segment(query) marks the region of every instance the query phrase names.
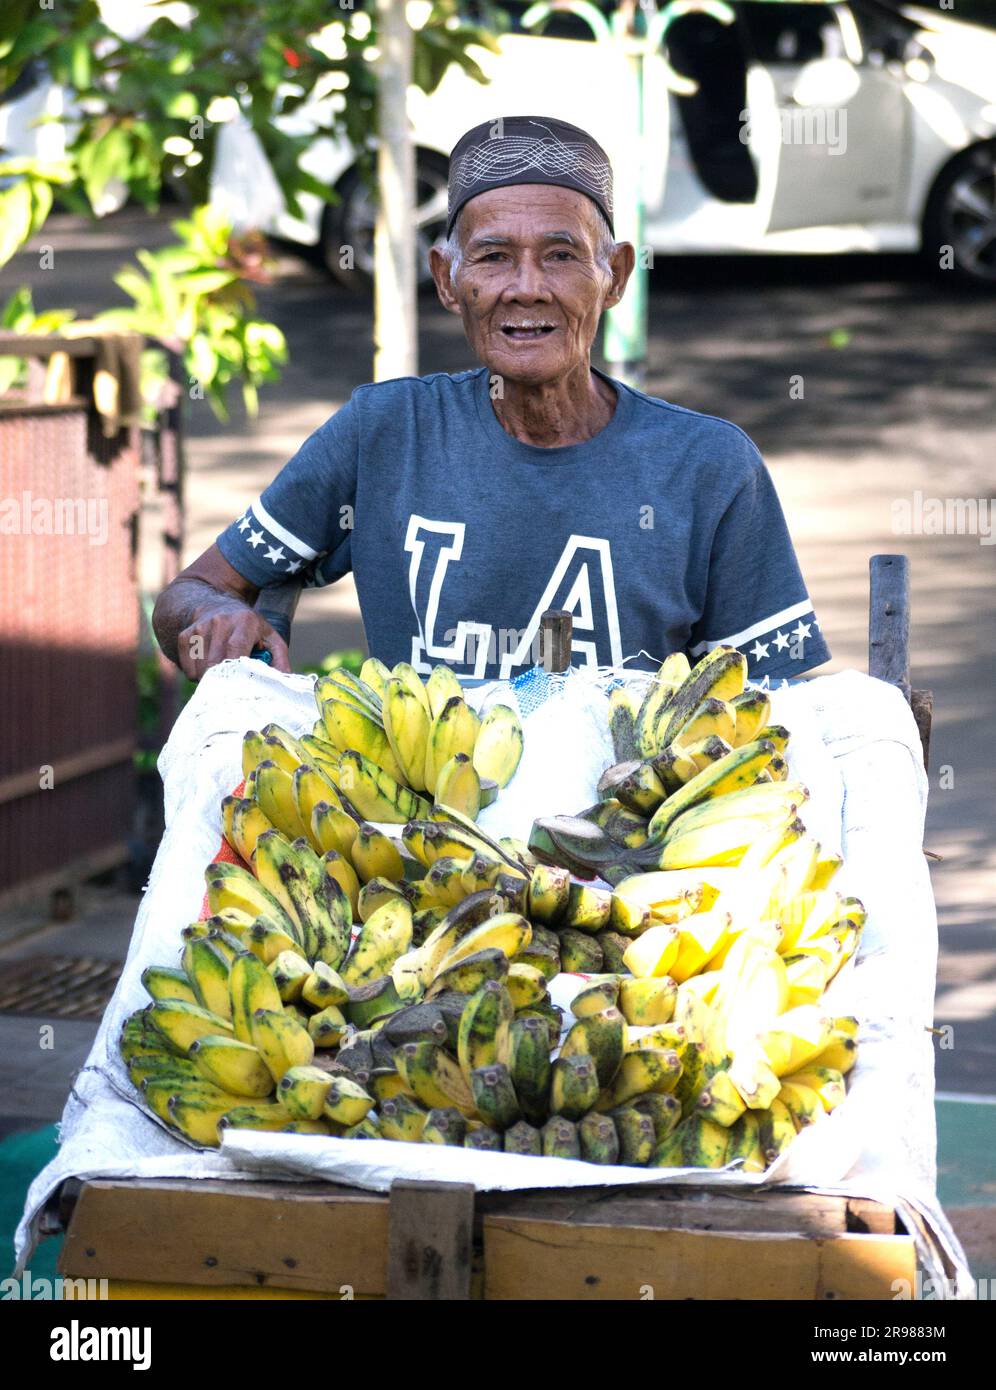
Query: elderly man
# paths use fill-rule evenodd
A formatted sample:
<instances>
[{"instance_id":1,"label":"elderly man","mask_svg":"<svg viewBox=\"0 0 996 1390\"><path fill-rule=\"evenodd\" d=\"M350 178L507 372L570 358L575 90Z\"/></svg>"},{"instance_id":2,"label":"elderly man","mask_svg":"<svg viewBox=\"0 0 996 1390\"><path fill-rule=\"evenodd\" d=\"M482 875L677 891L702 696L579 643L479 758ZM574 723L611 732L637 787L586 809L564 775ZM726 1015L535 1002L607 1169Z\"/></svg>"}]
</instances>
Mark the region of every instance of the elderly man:
<instances>
[{"instance_id":1,"label":"elderly man","mask_svg":"<svg viewBox=\"0 0 996 1390\"><path fill-rule=\"evenodd\" d=\"M296 575L322 586L353 570L370 652L390 664L405 660L422 672L443 661L465 679L513 676L538 660L537 637L542 611L558 607L574 614L573 664L654 666L675 650L694 658L720 642L743 649L755 680L796 675L828 659L772 483L756 447L736 425L641 393L592 368L589 357L601 314L621 299L634 264L634 247L613 240L612 173L603 149L583 130L550 118L515 117L476 127L462 137L451 154L447 241L431 252L431 268L442 304L461 319L479 368L365 385L309 438L257 501L160 595L155 628L164 650L195 679L216 662L266 647L277 670L290 669L286 644L252 606L261 590Z\"/></svg>"}]
</instances>

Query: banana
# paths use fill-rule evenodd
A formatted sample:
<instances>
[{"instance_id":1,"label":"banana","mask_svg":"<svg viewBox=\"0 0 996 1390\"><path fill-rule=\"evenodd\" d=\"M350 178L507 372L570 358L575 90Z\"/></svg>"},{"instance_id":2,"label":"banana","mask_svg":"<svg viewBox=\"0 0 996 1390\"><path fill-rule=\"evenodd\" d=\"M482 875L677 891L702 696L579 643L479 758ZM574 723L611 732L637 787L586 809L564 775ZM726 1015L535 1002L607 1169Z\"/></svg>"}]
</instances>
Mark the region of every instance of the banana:
<instances>
[{"instance_id":1,"label":"banana","mask_svg":"<svg viewBox=\"0 0 996 1390\"><path fill-rule=\"evenodd\" d=\"M361 666L358 678L379 697L383 699L387 682L390 678L390 670L381 661L373 657L368 657Z\"/></svg>"},{"instance_id":2,"label":"banana","mask_svg":"<svg viewBox=\"0 0 996 1390\"><path fill-rule=\"evenodd\" d=\"M846 1075L855 1065L857 1054L856 1020L838 1018L833 1020L833 1025L829 1041L822 1051L815 1056L806 1064L807 1070L825 1067L835 1069ZM850 1024L855 1024L854 1032L850 1031Z\"/></svg>"},{"instance_id":3,"label":"banana","mask_svg":"<svg viewBox=\"0 0 996 1390\"><path fill-rule=\"evenodd\" d=\"M580 1141L577 1126L562 1115L554 1115L540 1130L542 1156L547 1157L577 1159L581 1157Z\"/></svg>"},{"instance_id":4,"label":"banana","mask_svg":"<svg viewBox=\"0 0 996 1390\"><path fill-rule=\"evenodd\" d=\"M845 1099L845 1085L842 1073L838 1070L829 1066L817 1067L810 1064L805 1071L798 1072L784 1078L783 1087L794 1086L806 1088L814 1094L824 1112L830 1112ZM791 1109L793 1108L789 1100L782 1096Z\"/></svg>"},{"instance_id":5,"label":"banana","mask_svg":"<svg viewBox=\"0 0 996 1390\"><path fill-rule=\"evenodd\" d=\"M304 984L310 977L312 968L310 962L295 951L283 951L269 963L268 968L276 983L283 1003L294 1003L301 999Z\"/></svg>"},{"instance_id":6,"label":"banana","mask_svg":"<svg viewBox=\"0 0 996 1390\"><path fill-rule=\"evenodd\" d=\"M541 1018L516 1017L512 1022L509 1034L509 1059L507 1064L516 1096L523 1113L530 1123L536 1125L542 1124L547 1115L551 1072L549 1031L546 1021Z\"/></svg>"},{"instance_id":7,"label":"banana","mask_svg":"<svg viewBox=\"0 0 996 1390\"><path fill-rule=\"evenodd\" d=\"M651 1026L669 1023L673 1016L678 987L670 977L651 976L642 978L623 978L619 991L619 1008L627 1023L632 1026Z\"/></svg>"},{"instance_id":8,"label":"banana","mask_svg":"<svg viewBox=\"0 0 996 1390\"><path fill-rule=\"evenodd\" d=\"M429 702L430 717L436 718L450 698L463 698L463 688L459 680L450 668L441 664L434 666L424 685Z\"/></svg>"},{"instance_id":9,"label":"banana","mask_svg":"<svg viewBox=\"0 0 996 1390\"><path fill-rule=\"evenodd\" d=\"M469 1076L469 1083L474 1104L478 1113L487 1125L499 1131L504 1131L520 1119L521 1111L507 1067L497 1062L474 1069Z\"/></svg>"},{"instance_id":10,"label":"banana","mask_svg":"<svg viewBox=\"0 0 996 1390\"><path fill-rule=\"evenodd\" d=\"M677 691L689 675L689 663L683 653L677 652L667 657L653 677L637 714L635 729L637 753L644 758L652 757L663 746L659 741L660 732Z\"/></svg>"},{"instance_id":11,"label":"banana","mask_svg":"<svg viewBox=\"0 0 996 1390\"><path fill-rule=\"evenodd\" d=\"M562 1054L553 1064L551 1072L550 1099L551 1113L576 1121L595 1105L599 1094L599 1087L595 1062L591 1056L581 1053L566 1056Z\"/></svg>"},{"instance_id":12,"label":"banana","mask_svg":"<svg viewBox=\"0 0 996 1390\"><path fill-rule=\"evenodd\" d=\"M342 753L352 749L379 766L399 783L405 780L405 771L392 750L385 727L380 720L342 699L333 699L323 702L322 715L330 742Z\"/></svg>"},{"instance_id":13,"label":"banana","mask_svg":"<svg viewBox=\"0 0 996 1390\"><path fill-rule=\"evenodd\" d=\"M676 1167L721 1168L727 1160L730 1131L697 1113L683 1120L666 1140L657 1146L650 1161L650 1167Z\"/></svg>"},{"instance_id":14,"label":"banana","mask_svg":"<svg viewBox=\"0 0 996 1390\"><path fill-rule=\"evenodd\" d=\"M360 886L358 877L350 859L335 850L329 850L320 859L325 878L337 886L348 907L350 922L358 916ZM326 885L325 892L327 896L331 895L330 900L335 897L335 891Z\"/></svg>"},{"instance_id":15,"label":"banana","mask_svg":"<svg viewBox=\"0 0 996 1390\"><path fill-rule=\"evenodd\" d=\"M599 779L597 790L601 801L616 800L626 810L641 817L651 816L666 798L668 791L650 761L630 761L608 768ZM608 825L604 823L603 828L609 829Z\"/></svg>"},{"instance_id":16,"label":"banana","mask_svg":"<svg viewBox=\"0 0 996 1390\"><path fill-rule=\"evenodd\" d=\"M823 1118L825 1113L823 1105L817 1092L807 1084L790 1081L786 1078L783 1082L777 1099L785 1105L797 1131Z\"/></svg>"},{"instance_id":17,"label":"banana","mask_svg":"<svg viewBox=\"0 0 996 1390\"><path fill-rule=\"evenodd\" d=\"M769 763L774 754L774 745L764 740L754 740L736 749L710 764L670 796L654 814L648 827L651 840L661 839L670 826L679 816L702 803L751 786L758 772Z\"/></svg>"},{"instance_id":18,"label":"banana","mask_svg":"<svg viewBox=\"0 0 996 1390\"><path fill-rule=\"evenodd\" d=\"M351 849L351 860L361 880L365 883L376 876L400 883L404 878L404 862L395 842L373 825L364 822L359 827L355 841Z\"/></svg>"},{"instance_id":19,"label":"banana","mask_svg":"<svg viewBox=\"0 0 996 1390\"><path fill-rule=\"evenodd\" d=\"M543 1152L543 1138L540 1130L524 1120L520 1120L505 1131L503 1137L503 1151L507 1153L530 1156L541 1156Z\"/></svg>"},{"instance_id":20,"label":"banana","mask_svg":"<svg viewBox=\"0 0 996 1390\"><path fill-rule=\"evenodd\" d=\"M487 709L483 716L472 752L473 765L481 779L495 782L502 789L512 780L521 759L524 743L523 730L517 713L507 704L494 704Z\"/></svg>"},{"instance_id":21,"label":"banana","mask_svg":"<svg viewBox=\"0 0 996 1390\"><path fill-rule=\"evenodd\" d=\"M188 1054L202 1076L225 1092L243 1097L262 1098L271 1094L274 1088L274 1081L257 1048L230 1036L208 1034L197 1039L191 1045Z\"/></svg>"},{"instance_id":22,"label":"banana","mask_svg":"<svg viewBox=\"0 0 996 1390\"><path fill-rule=\"evenodd\" d=\"M640 704L633 692L622 685L617 685L609 694L608 717L609 729L612 737L616 763L637 758L637 744L636 727Z\"/></svg>"},{"instance_id":23,"label":"banana","mask_svg":"<svg viewBox=\"0 0 996 1390\"><path fill-rule=\"evenodd\" d=\"M506 1064L509 1058L510 1030L514 1015L512 1000L506 988L496 981L488 981L469 997L462 1013L458 1033L457 1058L469 1085L472 1071L497 1063Z\"/></svg>"},{"instance_id":24,"label":"banana","mask_svg":"<svg viewBox=\"0 0 996 1390\"><path fill-rule=\"evenodd\" d=\"M302 818L294 798L294 774L300 764L296 764L289 770L268 759L256 768L255 799L273 826L290 841L307 835L309 826Z\"/></svg>"},{"instance_id":25,"label":"banana","mask_svg":"<svg viewBox=\"0 0 996 1390\"><path fill-rule=\"evenodd\" d=\"M613 1006L578 1019L570 1029L561 1046L559 1057L582 1056L590 1057L595 1065L597 1082L600 1089L608 1087L615 1077L626 1053L628 1038L627 1026L622 1014Z\"/></svg>"},{"instance_id":26,"label":"banana","mask_svg":"<svg viewBox=\"0 0 996 1390\"><path fill-rule=\"evenodd\" d=\"M321 961L316 961L301 990L301 998L313 1009L320 1010L331 1005L339 1007L349 1000L349 990L339 974L331 967Z\"/></svg>"},{"instance_id":27,"label":"banana","mask_svg":"<svg viewBox=\"0 0 996 1390\"><path fill-rule=\"evenodd\" d=\"M720 1047L730 1053L774 1025L777 1018L788 1006L789 986L783 957L748 930L734 944L722 968L713 1004L716 1034Z\"/></svg>"},{"instance_id":28,"label":"banana","mask_svg":"<svg viewBox=\"0 0 996 1390\"><path fill-rule=\"evenodd\" d=\"M599 827L614 843L629 849L639 848L648 842L648 823L646 815L629 810L615 797L611 797L580 813L579 819L586 820Z\"/></svg>"},{"instance_id":29,"label":"banana","mask_svg":"<svg viewBox=\"0 0 996 1390\"><path fill-rule=\"evenodd\" d=\"M509 956L498 947L486 947L464 958L453 965L439 970L425 993L426 1000L432 1000L442 993L449 992L465 995L473 994L489 980L504 982L509 972Z\"/></svg>"},{"instance_id":30,"label":"banana","mask_svg":"<svg viewBox=\"0 0 996 1390\"><path fill-rule=\"evenodd\" d=\"M340 972L343 981L349 986L356 987L388 974L395 961L409 949L412 939L412 913L410 905L402 900L392 900L379 907L363 925Z\"/></svg>"},{"instance_id":31,"label":"banana","mask_svg":"<svg viewBox=\"0 0 996 1390\"><path fill-rule=\"evenodd\" d=\"M822 995L828 982L827 968L822 961L811 955L784 956L788 993L787 1008L793 1008L802 1004L815 1004Z\"/></svg>"},{"instance_id":32,"label":"banana","mask_svg":"<svg viewBox=\"0 0 996 1390\"><path fill-rule=\"evenodd\" d=\"M657 1144L652 1117L633 1105L624 1105L615 1110L612 1117L618 1137L619 1147L619 1162L628 1166L647 1166L654 1154Z\"/></svg>"},{"instance_id":33,"label":"banana","mask_svg":"<svg viewBox=\"0 0 996 1390\"><path fill-rule=\"evenodd\" d=\"M252 1035L251 1020L257 1010L278 1012L283 1008L277 985L267 969L257 957L249 952L244 952L233 959L229 977L232 1025L235 1035L239 1040L258 1046Z\"/></svg>"},{"instance_id":34,"label":"banana","mask_svg":"<svg viewBox=\"0 0 996 1390\"><path fill-rule=\"evenodd\" d=\"M310 841L320 855L333 851L345 858L349 857L358 833L356 821L329 798L316 804L312 811L310 825L311 830Z\"/></svg>"},{"instance_id":35,"label":"banana","mask_svg":"<svg viewBox=\"0 0 996 1390\"><path fill-rule=\"evenodd\" d=\"M780 725L767 724L755 734L755 739L763 739L773 743L778 753L784 756L789 740L789 732L785 727Z\"/></svg>"},{"instance_id":36,"label":"banana","mask_svg":"<svg viewBox=\"0 0 996 1390\"><path fill-rule=\"evenodd\" d=\"M614 974L593 981L575 995L571 1002L571 1010L576 1019L580 1019L601 1013L605 1010L614 1008L618 1005L622 981Z\"/></svg>"},{"instance_id":37,"label":"banana","mask_svg":"<svg viewBox=\"0 0 996 1390\"><path fill-rule=\"evenodd\" d=\"M777 1096L781 1085L780 1079L771 1068L767 1055L756 1039L741 1045L733 1055L728 1069L730 1078L748 1108L755 1111L766 1110Z\"/></svg>"},{"instance_id":38,"label":"banana","mask_svg":"<svg viewBox=\"0 0 996 1390\"><path fill-rule=\"evenodd\" d=\"M338 771L338 787L362 819L380 823L402 824L413 819L425 819L430 809L429 803L355 750L349 750L342 755Z\"/></svg>"},{"instance_id":39,"label":"banana","mask_svg":"<svg viewBox=\"0 0 996 1390\"><path fill-rule=\"evenodd\" d=\"M169 967L149 966L141 974L142 983L153 1000L178 999L195 1005L201 1002L184 970Z\"/></svg>"},{"instance_id":40,"label":"banana","mask_svg":"<svg viewBox=\"0 0 996 1390\"><path fill-rule=\"evenodd\" d=\"M461 752L448 759L435 773L434 793L436 805L455 809L472 819L476 819L483 805L481 780L469 756Z\"/></svg>"},{"instance_id":41,"label":"banana","mask_svg":"<svg viewBox=\"0 0 996 1390\"><path fill-rule=\"evenodd\" d=\"M396 1050L394 1055L398 1071L407 1085L427 1109L453 1106L466 1115L472 1115L476 1107L473 1095L457 1063L438 1045L428 1042L414 1042L404 1044Z\"/></svg>"},{"instance_id":42,"label":"banana","mask_svg":"<svg viewBox=\"0 0 996 1390\"><path fill-rule=\"evenodd\" d=\"M529 945L532 935L531 925L524 917L513 913L501 913L474 926L451 947L438 963L436 974L449 969L479 951L495 947L501 950L510 958Z\"/></svg>"},{"instance_id":43,"label":"banana","mask_svg":"<svg viewBox=\"0 0 996 1390\"><path fill-rule=\"evenodd\" d=\"M608 926L612 911L612 894L608 891L571 882L569 886L567 903L559 924L563 927L594 933Z\"/></svg>"},{"instance_id":44,"label":"banana","mask_svg":"<svg viewBox=\"0 0 996 1390\"><path fill-rule=\"evenodd\" d=\"M681 1106L675 1095L651 1092L636 1098L627 1104L650 1117L654 1132L655 1147L669 1137L681 1120Z\"/></svg>"},{"instance_id":45,"label":"banana","mask_svg":"<svg viewBox=\"0 0 996 1390\"><path fill-rule=\"evenodd\" d=\"M620 1146L620 1138L613 1120L607 1115L590 1112L583 1117L578 1125L578 1134L581 1158L588 1162L603 1165L611 1165L619 1162Z\"/></svg>"},{"instance_id":46,"label":"banana","mask_svg":"<svg viewBox=\"0 0 996 1390\"><path fill-rule=\"evenodd\" d=\"M395 676L388 683L383 705L383 715L386 735L397 767L401 770L402 776L393 780L406 784L416 792L428 790L425 775L426 756L431 724L427 697L424 701L405 683Z\"/></svg>"},{"instance_id":47,"label":"banana","mask_svg":"<svg viewBox=\"0 0 996 1390\"><path fill-rule=\"evenodd\" d=\"M218 860L209 865L205 872L208 902L213 914L221 915L230 910L242 911L254 920L263 914L296 939L296 926L277 900L262 885L253 874L241 866Z\"/></svg>"},{"instance_id":48,"label":"banana","mask_svg":"<svg viewBox=\"0 0 996 1390\"><path fill-rule=\"evenodd\" d=\"M380 1133L384 1139L419 1143L430 1111L407 1094L399 1094L380 1103Z\"/></svg>"},{"instance_id":49,"label":"banana","mask_svg":"<svg viewBox=\"0 0 996 1390\"><path fill-rule=\"evenodd\" d=\"M387 901L405 899L398 883L379 877L371 877L358 892L357 914L361 922L365 922L375 911Z\"/></svg>"},{"instance_id":50,"label":"banana","mask_svg":"<svg viewBox=\"0 0 996 1390\"><path fill-rule=\"evenodd\" d=\"M230 1129L242 1129L275 1132L283 1131L293 1122L281 1105L263 1102L254 1104L242 1104L225 1112L217 1124L220 1135Z\"/></svg>"},{"instance_id":51,"label":"banana","mask_svg":"<svg viewBox=\"0 0 996 1390\"><path fill-rule=\"evenodd\" d=\"M734 736L730 741L735 748L755 739L768 720L770 712L770 702L768 697L763 691L756 689L747 689L729 702L735 717L735 727Z\"/></svg>"},{"instance_id":52,"label":"banana","mask_svg":"<svg viewBox=\"0 0 996 1390\"><path fill-rule=\"evenodd\" d=\"M423 770L423 785L428 792L436 794L437 778L442 768L455 756L464 754L468 759L472 757L482 722L460 694L451 697L431 722L425 739ZM471 769L477 777L479 786L480 774L471 762ZM437 802L443 801L442 797L436 795Z\"/></svg>"},{"instance_id":53,"label":"banana","mask_svg":"<svg viewBox=\"0 0 996 1390\"><path fill-rule=\"evenodd\" d=\"M782 1101L775 1099L767 1110L760 1113L760 1123L759 1138L766 1162L770 1166L788 1147L797 1132L789 1109Z\"/></svg>"},{"instance_id":54,"label":"banana","mask_svg":"<svg viewBox=\"0 0 996 1390\"><path fill-rule=\"evenodd\" d=\"M467 1119L453 1107L432 1109L428 1113L421 1137L421 1142L450 1146L464 1147L468 1132Z\"/></svg>"},{"instance_id":55,"label":"banana","mask_svg":"<svg viewBox=\"0 0 996 1390\"><path fill-rule=\"evenodd\" d=\"M513 958L505 982L506 989L511 999L514 1010L531 1006L540 1002L547 997L546 978L542 971L531 965Z\"/></svg>"},{"instance_id":56,"label":"banana","mask_svg":"<svg viewBox=\"0 0 996 1390\"><path fill-rule=\"evenodd\" d=\"M566 973L576 973L584 975L603 972L604 962L602 949L596 937L586 932L566 928L559 933L560 969Z\"/></svg>"},{"instance_id":57,"label":"banana","mask_svg":"<svg viewBox=\"0 0 996 1390\"><path fill-rule=\"evenodd\" d=\"M300 943L280 926L262 914L247 930L242 939L242 947L249 950L261 960L263 964L269 966L281 952L288 951L300 952Z\"/></svg>"},{"instance_id":58,"label":"banana","mask_svg":"<svg viewBox=\"0 0 996 1390\"><path fill-rule=\"evenodd\" d=\"M658 738L658 748L665 748L672 742L705 699L728 701L743 693L746 680L747 660L733 647L717 646L697 663L674 693L667 708L667 718L661 720Z\"/></svg>"},{"instance_id":59,"label":"banana","mask_svg":"<svg viewBox=\"0 0 996 1390\"><path fill-rule=\"evenodd\" d=\"M599 1109L610 1109L621 1105L641 1095L652 1092L662 1094L673 1092L682 1073L682 1064L675 1051L641 1046L624 1054L614 1078L598 1105Z\"/></svg>"},{"instance_id":60,"label":"banana","mask_svg":"<svg viewBox=\"0 0 996 1390\"><path fill-rule=\"evenodd\" d=\"M386 1019L380 1031L393 1047L412 1041L430 1041L441 1045L447 1043L449 1030L442 1011L433 1004L423 1002L403 1009ZM461 1022L466 1011L466 1005L460 1015Z\"/></svg>"},{"instance_id":61,"label":"banana","mask_svg":"<svg viewBox=\"0 0 996 1390\"><path fill-rule=\"evenodd\" d=\"M338 1007L330 1005L310 1017L307 1022L307 1032L315 1048L339 1047L346 1035L349 1026L343 1013Z\"/></svg>"},{"instance_id":62,"label":"banana","mask_svg":"<svg viewBox=\"0 0 996 1390\"><path fill-rule=\"evenodd\" d=\"M426 884L441 900L440 905L449 908L454 906L469 895L467 888L463 881L464 867L462 861L445 857L436 860L428 872L425 879Z\"/></svg>"},{"instance_id":63,"label":"banana","mask_svg":"<svg viewBox=\"0 0 996 1390\"><path fill-rule=\"evenodd\" d=\"M226 1020L203 1007L178 1000L161 1000L150 1005L146 1011L147 1020L171 1050L182 1056L186 1054L191 1044L199 1038L208 1035L231 1035L232 1027Z\"/></svg>"},{"instance_id":64,"label":"banana","mask_svg":"<svg viewBox=\"0 0 996 1390\"><path fill-rule=\"evenodd\" d=\"M320 705L330 698L346 697L378 714L383 700L375 682L368 682L341 665L316 681L315 692L316 702Z\"/></svg>"},{"instance_id":65,"label":"banana","mask_svg":"<svg viewBox=\"0 0 996 1390\"><path fill-rule=\"evenodd\" d=\"M431 705L426 687L419 675L411 664L399 661L392 669L391 678L401 682L408 691L416 696L426 713L431 719Z\"/></svg>"},{"instance_id":66,"label":"banana","mask_svg":"<svg viewBox=\"0 0 996 1390\"><path fill-rule=\"evenodd\" d=\"M221 1101L209 1099L188 1098L181 1093L170 1097L168 1104L169 1121L193 1143L205 1147L216 1147L220 1144L219 1127L229 1114L236 1113L240 1107L238 1097L229 1097ZM267 1108L277 1111L279 1107L271 1106Z\"/></svg>"},{"instance_id":67,"label":"banana","mask_svg":"<svg viewBox=\"0 0 996 1390\"><path fill-rule=\"evenodd\" d=\"M834 1032L834 1021L816 1005L802 1005L789 1010L776 1019L774 1026L760 1036L759 1041L775 1074L781 1077L804 1069L810 1064L815 1064L830 1042Z\"/></svg>"},{"instance_id":68,"label":"banana","mask_svg":"<svg viewBox=\"0 0 996 1390\"><path fill-rule=\"evenodd\" d=\"M718 1070L709 1080L705 1089L700 1092L696 1104L696 1113L726 1128L730 1128L746 1112L746 1103L736 1086L728 1070Z\"/></svg>"},{"instance_id":69,"label":"banana","mask_svg":"<svg viewBox=\"0 0 996 1390\"><path fill-rule=\"evenodd\" d=\"M839 854L831 853L819 860L809 886L812 890L817 891L827 888L834 877L843 864L843 857Z\"/></svg>"},{"instance_id":70,"label":"banana","mask_svg":"<svg viewBox=\"0 0 996 1390\"><path fill-rule=\"evenodd\" d=\"M739 1161L742 1171L750 1173L762 1173L767 1166L760 1140L760 1120L757 1114L752 1111L746 1111L731 1128L725 1162L732 1164Z\"/></svg>"},{"instance_id":71,"label":"banana","mask_svg":"<svg viewBox=\"0 0 996 1390\"><path fill-rule=\"evenodd\" d=\"M627 968L637 979L666 977L678 956L680 942L678 929L674 926L662 924L650 928L628 945L623 958Z\"/></svg>"},{"instance_id":72,"label":"banana","mask_svg":"<svg viewBox=\"0 0 996 1390\"><path fill-rule=\"evenodd\" d=\"M651 760L653 768L671 795L701 772L733 751L731 745L716 735L710 735L705 738L683 747L669 746Z\"/></svg>"},{"instance_id":73,"label":"banana","mask_svg":"<svg viewBox=\"0 0 996 1390\"><path fill-rule=\"evenodd\" d=\"M497 1131L482 1124L478 1129L470 1130L466 1135L463 1141L463 1147L467 1149L500 1152L503 1148L503 1136Z\"/></svg>"},{"instance_id":74,"label":"banana","mask_svg":"<svg viewBox=\"0 0 996 1390\"><path fill-rule=\"evenodd\" d=\"M260 1008L250 1016L251 1043L256 1047L275 1082L279 1081L290 1067L312 1063L314 1055L314 1044L307 1030L285 1012Z\"/></svg>"},{"instance_id":75,"label":"banana","mask_svg":"<svg viewBox=\"0 0 996 1390\"><path fill-rule=\"evenodd\" d=\"M671 737L669 747L681 753L709 736L719 737L732 748L736 745L737 718L733 706L724 700L709 697L703 700Z\"/></svg>"},{"instance_id":76,"label":"banana","mask_svg":"<svg viewBox=\"0 0 996 1390\"><path fill-rule=\"evenodd\" d=\"M726 820L718 820L697 829L675 834L660 849L655 861L656 867L663 869L730 867L739 863L758 832L759 824L757 818L737 817Z\"/></svg>"},{"instance_id":77,"label":"banana","mask_svg":"<svg viewBox=\"0 0 996 1390\"><path fill-rule=\"evenodd\" d=\"M528 947L516 953L514 963L531 965L542 973L547 981L553 979L562 969L559 939L555 932L550 931L538 924L534 924L532 938ZM604 948L604 941L607 934L602 931L595 940ZM620 962L618 969L623 968Z\"/></svg>"},{"instance_id":78,"label":"banana","mask_svg":"<svg viewBox=\"0 0 996 1390\"><path fill-rule=\"evenodd\" d=\"M331 1085L332 1079L329 1073L313 1065L303 1065L289 1068L281 1078L277 1090L279 1103L291 1118L302 1120L317 1120L322 1116L325 1099Z\"/></svg>"}]
</instances>

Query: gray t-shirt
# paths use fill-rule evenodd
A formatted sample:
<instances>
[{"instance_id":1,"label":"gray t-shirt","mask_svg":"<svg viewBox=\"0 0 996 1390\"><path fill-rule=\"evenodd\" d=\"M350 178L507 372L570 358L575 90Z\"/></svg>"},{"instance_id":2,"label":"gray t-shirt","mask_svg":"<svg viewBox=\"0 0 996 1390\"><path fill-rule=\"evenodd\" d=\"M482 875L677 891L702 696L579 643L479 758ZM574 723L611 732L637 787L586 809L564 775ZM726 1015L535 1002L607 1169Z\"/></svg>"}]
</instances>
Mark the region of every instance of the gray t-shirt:
<instances>
[{"instance_id":1,"label":"gray t-shirt","mask_svg":"<svg viewBox=\"0 0 996 1390\"><path fill-rule=\"evenodd\" d=\"M444 661L465 678L512 678L541 659L536 632L544 609L566 609L573 614L573 665L654 667L671 652L684 649L692 660L719 643L735 645L747 655L750 679L795 677L830 657L816 622L772 482L755 445L737 425L641 393L600 373L618 392L615 413L602 431L584 443L547 449L520 442L505 431L494 413L488 369L361 385L341 409L313 433L248 511L217 538L224 557L245 578L261 589L301 573L309 585L326 585L353 570L370 652L390 665L405 660L424 673Z\"/></svg>"}]
</instances>

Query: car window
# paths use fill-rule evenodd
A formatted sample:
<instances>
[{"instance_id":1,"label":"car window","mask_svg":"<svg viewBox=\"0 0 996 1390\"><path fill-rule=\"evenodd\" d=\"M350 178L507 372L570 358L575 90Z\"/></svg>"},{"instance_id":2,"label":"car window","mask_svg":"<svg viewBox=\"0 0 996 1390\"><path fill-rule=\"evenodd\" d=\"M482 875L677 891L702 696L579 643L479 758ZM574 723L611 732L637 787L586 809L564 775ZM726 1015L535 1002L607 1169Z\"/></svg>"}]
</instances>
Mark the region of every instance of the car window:
<instances>
[{"instance_id":1,"label":"car window","mask_svg":"<svg viewBox=\"0 0 996 1390\"><path fill-rule=\"evenodd\" d=\"M845 56L844 40L837 17L829 5L809 3L773 3L769 0L749 0L738 7L746 42L754 59L765 65L799 65L821 59Z\"/></svg>"}]
</instances>

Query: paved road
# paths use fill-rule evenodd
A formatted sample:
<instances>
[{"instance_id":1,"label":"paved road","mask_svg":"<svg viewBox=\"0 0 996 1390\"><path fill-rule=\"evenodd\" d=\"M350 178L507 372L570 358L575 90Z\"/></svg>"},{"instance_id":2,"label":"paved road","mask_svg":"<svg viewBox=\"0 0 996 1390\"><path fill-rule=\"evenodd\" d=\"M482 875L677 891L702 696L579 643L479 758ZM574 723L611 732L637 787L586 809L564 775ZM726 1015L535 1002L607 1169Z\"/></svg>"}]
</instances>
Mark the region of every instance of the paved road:
<instances>
[{"instance_id":1,"label":"paved road","mask_svg":"<svg viewBox=\"0 0 996 1390\"><path fill-rule=\"evenodd\" d=\"M996 497L996 341L994 301L925 278L910 258L736 259L662 260L652 274L649 391L686 406L728 417L748 430L765 454L781 494L807 579L835 656L831 669L867 665L867 558L881 551L904 550L913 560L914 682L936 694L926 846L944 857L933 868L942 947L935 1023L953 1025L953 1048L938 1051L939 1086L965 1092L996 1093L996 868L993 729L996 725L996 551L973 534L895 535L894 504L919 492L926 498L988 499ZM261 308L285 328L293 357L280 385L265 389L259 421L218 426L204 406L194 403L191 422L188 550L197 554L252 497L307 435L371 374L372 344L368 305L332 284L311 263L284 252L277 283L261 293ZM120 299L109 278L134 246L166 240L165 222L129 211L95 230L67 218L49 224L44 238L56 250L54 269L42 272L30 252L18 258L3 279L33 284L39 308L71 303L87 314ZM363 640L351 584L306 598L295 630L295 657L302 661ZM459 324L427 296L422 311L420 371L458 370L470 364ZM790 395L791 379L802 375L803 399Z\"/></svg>"}]
</instances>

